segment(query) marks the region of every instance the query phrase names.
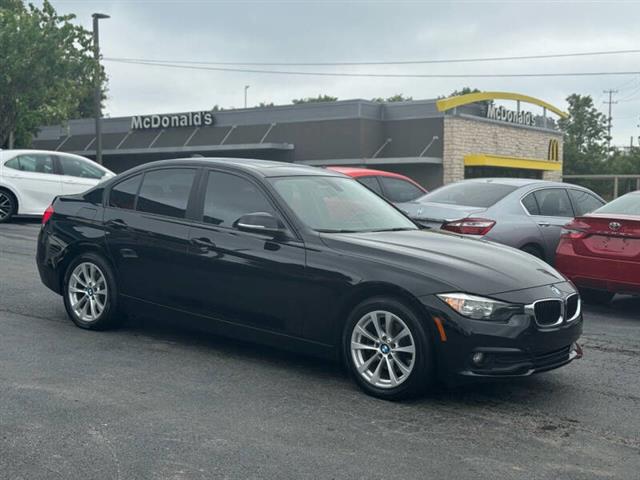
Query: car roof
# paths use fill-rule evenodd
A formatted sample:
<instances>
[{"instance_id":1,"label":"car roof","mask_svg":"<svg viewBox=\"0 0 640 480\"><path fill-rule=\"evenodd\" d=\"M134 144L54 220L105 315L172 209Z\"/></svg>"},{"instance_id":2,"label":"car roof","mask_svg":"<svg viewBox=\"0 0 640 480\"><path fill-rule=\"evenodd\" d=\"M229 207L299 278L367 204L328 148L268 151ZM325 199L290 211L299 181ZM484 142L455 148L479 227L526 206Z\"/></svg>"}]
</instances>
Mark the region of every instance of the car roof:
<instances>
[{"instance_id":1,"label":"car roof","mask_svg":"<svg viewBox=\"0 0 640 480\"><path fill-rule=\"evenodd\" d=\"M38 153L54 155L67 155L76 157L80 157L80 155L64 152L47 150L35 149L10 149L4 150L0 149L0 154L18 155L19 154Z\"/></svg>"},{"instance_id":2,"label":"car roof","mask_svg":"<svg viewBox=\"0 0 640 480\"><path fill-rule=\"evenodd\" d=\"M546 180L523 178L494 177L490 178L465 179L457 183L469 182L472 183L488 183L502 185L510 185L518 188L523 187L532 186L539 187L550 186L574 187L579 189L588 190L580 185Z\"/></svg>"},{"instance_id":3,"label":"car roof","mask_svg":"<svg viewBox=\"0 0 640 480\"><path fill-rule=\"evenodd\" d=\"M132 172L156 167L169 166L183 166L187 165L191 166L214 167L228 167L265 177L308 176L320 176L343 177L340 173L306 165L274 161L242 158L220 157L191 157L187 158L182 158L156 161L140 165L130 170Z\"/></svg>"},{"instance_id":4,"label":"car roof","mask_svg":"<svg viewBox=\"0 0 640 480\"><path fill-rule=\"evenodd\" d=\"M403 175L397 173L373 169L358 167L327 166L327 170L328 169L354 177L369 176L384 176L398 178L407 179L407 177Z\"/></svg>"}]
</instances>

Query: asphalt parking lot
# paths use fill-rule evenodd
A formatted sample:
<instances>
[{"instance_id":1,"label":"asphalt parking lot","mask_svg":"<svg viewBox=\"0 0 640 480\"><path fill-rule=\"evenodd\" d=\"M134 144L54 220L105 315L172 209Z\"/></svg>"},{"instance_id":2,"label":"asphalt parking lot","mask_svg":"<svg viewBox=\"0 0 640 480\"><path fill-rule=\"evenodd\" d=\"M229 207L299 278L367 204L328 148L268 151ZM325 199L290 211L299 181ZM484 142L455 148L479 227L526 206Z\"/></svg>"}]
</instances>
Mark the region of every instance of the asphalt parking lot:
<instances>
[{"instance_id":1,"label":"asphalt parking lot","mask_svg":"<svg viewBox=\"0 0 640 480\"><path fill-rule=\"evenodd\" d=\"M640 478L640 300L621 296L609 307L588 308L585 314L585 358L557 371L517 381L436 392L420 400L395 404L367 397L356 389L339 367L326 362L225 339L169 324L137 319L116 331L98 333L79 330L68 320L60 298L40 284L34 258L38 221L22 221L0 227L0 479L111 479L290 478L551 479Z\"/></svg>"}]
</instances>

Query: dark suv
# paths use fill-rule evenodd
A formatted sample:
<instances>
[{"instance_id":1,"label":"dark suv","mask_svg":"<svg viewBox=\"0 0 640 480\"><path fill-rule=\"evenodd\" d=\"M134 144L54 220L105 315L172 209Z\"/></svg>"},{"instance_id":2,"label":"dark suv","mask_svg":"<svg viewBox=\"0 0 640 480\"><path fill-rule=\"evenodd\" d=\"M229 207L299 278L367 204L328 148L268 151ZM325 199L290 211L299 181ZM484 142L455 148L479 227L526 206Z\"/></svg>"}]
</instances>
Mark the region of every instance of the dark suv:
<instances>
[{"instance_id":1,"label":"dark suv","mask_svg":"<svg viewBox=\"0 0 640 480\"><path fill-rule=\"evenodd\" d=\"M254 160L222 159L187 159L156 162L132 169L80 195L58 197L46 211L38 241L37 262L43 283L62 296L69 316L79 327L97 330L115 326L129 310L154 315L164 314L194 320L218 333L343 360L357 382L366 392L384 398L398 398L421 392L437 377L451 382L496 377L524 376L565 365L581 354L576 342L582 330L580 299L572 285L546 263L510 248L449 233L422 230L400 211L356 181L338 173L305 166Z\"/></svg>"}]
</instances>

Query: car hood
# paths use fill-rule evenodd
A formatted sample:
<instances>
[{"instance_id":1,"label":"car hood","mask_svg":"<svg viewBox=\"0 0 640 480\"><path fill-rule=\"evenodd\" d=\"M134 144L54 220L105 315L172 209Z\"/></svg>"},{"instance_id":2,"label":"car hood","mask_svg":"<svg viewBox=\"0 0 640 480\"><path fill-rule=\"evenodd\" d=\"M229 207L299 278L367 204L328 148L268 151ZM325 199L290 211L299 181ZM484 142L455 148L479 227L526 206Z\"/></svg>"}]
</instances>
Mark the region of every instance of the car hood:
<instances>
[{"instance_id":1,"label":"car hood","mask_svg":"<svg viewBox=\"0 0 640 480\"><path fill-rule=\"evenodd\" d=\"M468 206L455 205L427 202L404 202L395 205L411 218L417 220L427 220L441 222L439 223L462 219L485 211L485 208Z\"/></svg>"},{"instance_id":2,"label":"car hood","mask_svg":"<svg viewBox=\"0 0 640 480\"><path fill-rule=\"evenodd\" d=\"M421 274L443 284L443 288L454 287L457 291L486 295L495 294L552 284L565 281L563 276L546 263L518 250L490 242L438 231L413 230L409 231L332 234L323 234L322 238L327 246L345 253L367 257L374 261Z\"/></svg>"}]
</instances>

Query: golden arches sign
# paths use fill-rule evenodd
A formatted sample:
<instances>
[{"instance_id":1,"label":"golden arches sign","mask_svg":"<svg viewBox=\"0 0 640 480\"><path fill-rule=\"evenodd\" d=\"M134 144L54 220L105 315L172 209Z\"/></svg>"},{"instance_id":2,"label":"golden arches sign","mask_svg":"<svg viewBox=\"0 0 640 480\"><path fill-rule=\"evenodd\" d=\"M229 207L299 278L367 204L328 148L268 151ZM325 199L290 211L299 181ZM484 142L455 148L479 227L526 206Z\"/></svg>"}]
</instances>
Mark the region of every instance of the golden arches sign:
<instances>
[{"instance_id":1,"label":"golden arches sign","mask_svg":"<svg viewBox=\"0 0 640 480\"><path fill-rule=\"evenodd\" d=\"M548 150L548 160L551 161L558 161L559 159L559 141L556 139L552 139L549 141Z\"/></svg>"},{"instance_id":2,"label":"golden arches sign","mask_svg":"<svg viewBox=\"0 0 640 480\"><path fill-rule=\"evenodd\" d=\"M440 111L446 111L460 106L487 100L511 100L524 102L540 106L562 118L566 118L570 115L560 109L540 99L533 97L516 93L506 92L478 92L441 99L436 101L436 108Z\"/></svg>"}]
</instances>

